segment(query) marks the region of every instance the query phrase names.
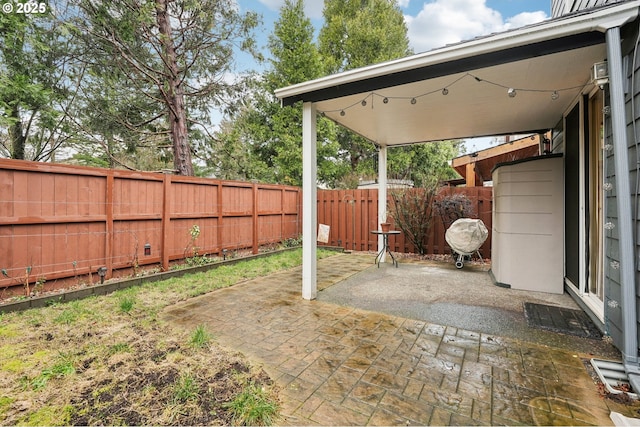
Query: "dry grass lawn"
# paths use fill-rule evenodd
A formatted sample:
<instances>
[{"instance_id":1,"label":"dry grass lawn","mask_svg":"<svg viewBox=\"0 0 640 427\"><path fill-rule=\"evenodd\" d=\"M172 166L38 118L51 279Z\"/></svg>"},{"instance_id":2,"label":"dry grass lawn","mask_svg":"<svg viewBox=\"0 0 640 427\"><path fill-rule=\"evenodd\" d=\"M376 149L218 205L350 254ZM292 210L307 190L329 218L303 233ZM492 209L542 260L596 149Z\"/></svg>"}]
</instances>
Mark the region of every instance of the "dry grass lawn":
<instances>
[{"instance_id":1,"label":"dry grass lawn","mask_svg":"<svg viewBox=\"0 0 640 427\"><path fill-rule=\"evenodd\" d=\"M277 423L279 395L265 372L250 365L242 355L221 347L203 327L185 332L159 320L158 315L163 308L184 299L279 270L291 268L301 263L301 250L295 250L219 268L210 271L132 288L104 296L22 312L0 315L0 423L4 425L191 425L268 424ZM323 251L322 256L331 255Z\"/></svg>"}]
</instances>

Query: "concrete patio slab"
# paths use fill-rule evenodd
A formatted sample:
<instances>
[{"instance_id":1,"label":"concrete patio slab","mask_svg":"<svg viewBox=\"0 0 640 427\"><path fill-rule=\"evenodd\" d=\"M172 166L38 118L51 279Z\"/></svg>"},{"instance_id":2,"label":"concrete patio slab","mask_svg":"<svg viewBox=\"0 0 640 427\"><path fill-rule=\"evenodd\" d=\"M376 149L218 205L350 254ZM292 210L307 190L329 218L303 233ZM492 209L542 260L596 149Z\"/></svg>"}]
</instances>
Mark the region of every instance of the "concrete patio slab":
<instances>
[{"instance_id":1,"label":"concrete patio slab","mask_svg":"<svg viewBox=\"0 0 640 427\"><path fill-rule=\"evenodd\" d=\"M638 406L626 405L601 397L585 363L590 357L611 358L620 356L606 341L579 347L558 338L540 343L543 335L528 339L529 330L519 329L516 337L484 331L484 322L456 327L455 319L464 316L457 311L467 309L451 304L448 317L438 315L439 323L425 317L429 310L418 310L419 305L435 304L423 301L414 293L404 289L405 305L414 309L396 313L387 310L358 307L356 293L369 304L379 299L390 298L382 306L399 306L392 283L416 282L414 269L430 267L421 274L433 276L427 282L446 287L460 280L464 283L470 280L443 273L430 263L401 263L398 269L384 265L372 273L373 255L341 254L318 261L319 299L314 301L301 300L301 268L295 269L252 280L189 300L168 308L162 315L163 319L189 329L204 323L222 345L242 352L254 362L262 365L280 388L282 417L277 424L294 425L497 425L611 425L609 414L613 411L629 417L637 417ZM473 294L464 293L438 303L466 305ZM471 273L489 277L486 272L465 267L459 274ZM384 284L376 280L386 276L388 288L386 295L379 290ZM480 305L490 312L506 308L495 305ZM511 307L511 298L502 304Z\"/></svg>"}]
</instances>

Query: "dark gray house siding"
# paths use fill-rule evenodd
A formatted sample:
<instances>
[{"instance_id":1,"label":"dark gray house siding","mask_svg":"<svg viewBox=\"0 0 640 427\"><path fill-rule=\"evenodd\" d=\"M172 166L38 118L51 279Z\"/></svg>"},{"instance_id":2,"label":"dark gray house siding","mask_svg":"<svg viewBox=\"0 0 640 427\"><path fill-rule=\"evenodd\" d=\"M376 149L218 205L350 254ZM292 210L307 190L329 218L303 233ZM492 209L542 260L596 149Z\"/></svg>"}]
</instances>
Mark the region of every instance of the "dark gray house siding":
<instances>
[{"instance_id":1,"label":"dark gray house siding","mask_svg":"<svg viewBox=\"0 0 640 427\"><path fill-rule=\"evenodd\" d=\"M605 332L611 337L618 348L624 348L624 325L620 263L621 263L620 249L621 245L618 224L617 185L620 179L628 179L630 184L632 213L633 218L634 266L636 290L635 315L638 326L636 342L640 343L640 292L638 285L640 281L640 249L638 245L640 238L639 206L640 200L640 185L638 171L640 160L637 146L640 142L640 50L639 41L640 22L634 22L621 29L623 44L622 48L625 77L625 110L627 129L627 140L630 175L625 177L615 176L615 162L613 146L612 123L610 114L605 114L604 178L605 183L604 194L605 249L604 270L604 324ZM555 18L577 11L615 3L621 3L626 0L551 0L551 16ZM560 123L554 130L554 147L558 147L557 151L565 152L566 146L560 147L566 137L566 131ZM612 103L607 86L605 86L605 109ZM572 255L567 253L567 259Z\"/></svg>"},{"instance_id":2,"label":"dark gray house siding","mask_svg":"<svg viewBox=\"0 0 640 427\"><path fill-rule=\"evenodd\" d=\"M619 240L617 228L605 227L605 257L604 264L605 286L605 332L610 335L616 345L621 348L623 344L623 325L621 300L622 296L619 269L613 268L620 263L619 250ZM613 150L605 148L604 174L605 182L611 184L611 190L605 192L605 205L604 210L605 224L617 225L617 197L615 181ZM605 147L612 146L611 123L610 114L605 117ZM608 108L610 97L605 95L605 102Z\"/></svg>"},{"instance_id":3,"label":"dark gray house siding","mask_svg":"<svg viewBox=\"0 0 640 427\"><path fill-rule=\"evenodd\" d=\"M605 157L604 171L605 181L605 270L605 323L607 331L617 346L623 348L623 323L621 305L622 292L621 287L620 264L620 239L618 223L617 200L617 183L622 179L629 179L634 222L633 226L635 235L634 240L635 284L639 283L640 275L638 271L638 255L640 251L638 247L640 232L638 220L638 167L637 146L640 136L640 129L633 128L640 125L640 57L635 52L640 47L636 47L640 22L635 22L622 29L626 39L623 43L623 64L633 64L634 52L636 57L636 63L626 67L625 106L627 121L627 139L630 175L622 177L615 175L613 142L611 132L611 118L607 114L605 122L606 141L604 149ZM636 320L640 311L640 290L636 287ZM637 342L640 342L640 324L639 324ZM607 92L605 102L609 104L610 99Z\"/></svg>"},{"instance_id":4,"label":"dark gray house siding","mask_svg":"<svg viewBox=\"0 0 640 427\"><path fill-rule=\"evenodd\" d=\"M573 12L607 4L610 4L625 1L623 0L551 0L551 16L554 18Z\"/></svg>"}]
</instances>

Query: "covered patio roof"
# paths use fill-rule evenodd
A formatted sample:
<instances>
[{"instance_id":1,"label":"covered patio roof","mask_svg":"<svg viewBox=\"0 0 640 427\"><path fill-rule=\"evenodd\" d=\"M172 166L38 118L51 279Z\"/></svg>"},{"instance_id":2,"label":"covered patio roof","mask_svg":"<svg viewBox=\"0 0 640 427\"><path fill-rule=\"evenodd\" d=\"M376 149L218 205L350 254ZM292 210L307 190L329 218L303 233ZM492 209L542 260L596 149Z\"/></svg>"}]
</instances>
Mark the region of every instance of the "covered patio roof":
<instances>
[{"instance_id":1,"label":"covered patio roof","mask_svg":"<svg viewBox=\"0 0 640 427\"><path fill-rule=\"evenodd\" d=\"M302 297L313 300L317 293L316 249L317 227L317 146L316 117L320 113L378 145L379 192L378 222L386 221L386 177L387 147L451 139L513 134L542 133L555 127L576 99L593 88L591 73L594 64L608 59L611 76L609 87L612 103L612 139L617 150L625 155L615 155L616 174L627 176L625 125L621 39L620 27L638 18L640 0L622 2L583 11L529 26L484 37L396 60L364 67L279 89L275 93L284 106L303 102L302 150L303 154L303 262ZM633 259L624 261L623 289L630 313L634 299ZM631 236L630 197L618 197L622 236ZM630 352L636 343L633 339L635 329L633 325L624 330ZM620 187L620 194L631 194L629 189ZM379 235L378 246L383 249L383 238ZM632 243L624 241L625 249Z\"/></svg>"},{"instance_id":2,"label":"covered patio roof","mask_svg":"<svg viewBox=\"0 0 640 427\"><path fill-rule=\"evenodd\" d=\"M553 128L576 97L591 87L591 68L606 58L605 30L620 26L637 18L639 2L633 1L600 7L533 25L456 44L400 59L353 70L276 90L276 95L286 106L298 101L313 102L318 112L381 146L394 146L448 139L543 132Z\"/></svg>"}]
</instances>

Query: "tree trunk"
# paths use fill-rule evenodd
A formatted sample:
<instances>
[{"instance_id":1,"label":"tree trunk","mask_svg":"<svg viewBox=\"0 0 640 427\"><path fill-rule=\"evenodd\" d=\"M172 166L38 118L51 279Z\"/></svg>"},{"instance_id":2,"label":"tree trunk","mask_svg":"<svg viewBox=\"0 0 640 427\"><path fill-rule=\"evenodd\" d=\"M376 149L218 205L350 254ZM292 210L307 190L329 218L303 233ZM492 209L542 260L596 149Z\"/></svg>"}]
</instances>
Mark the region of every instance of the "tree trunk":
<instances>
[{"instance_id":1,"label":"tree trunk","mask_svg":"<svg viewBox=\"0 0 640 427\"><path fill-rule=\"evenodd\" d=\"M174 166L179 175L194 175L190 147L188 140L186 110L184 99L184 93L178 73L178 68L174 43L172 37L172 30L167 9L168 0L156 0L156 7L157 19L163 51L166 69L168 76L164 93L166 106L167 106L174 158Z\"/></svg>"},{"instance_id":2,"label":"tree trunk","mask_svg":"<svg viewBox=\"0 0 640 427\"><path fill-rule=\"evenodd\" d=\"M23 160L25 159L25 155L26 137L23 133L22 124L17 105L11 108L10 117L15 121L10 127L9 134L12 149L11 156L12 159L18 159Z\"/></svg>"}]
</instances>

